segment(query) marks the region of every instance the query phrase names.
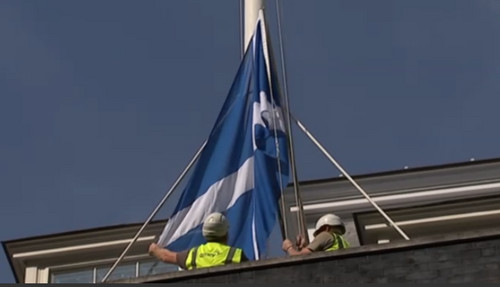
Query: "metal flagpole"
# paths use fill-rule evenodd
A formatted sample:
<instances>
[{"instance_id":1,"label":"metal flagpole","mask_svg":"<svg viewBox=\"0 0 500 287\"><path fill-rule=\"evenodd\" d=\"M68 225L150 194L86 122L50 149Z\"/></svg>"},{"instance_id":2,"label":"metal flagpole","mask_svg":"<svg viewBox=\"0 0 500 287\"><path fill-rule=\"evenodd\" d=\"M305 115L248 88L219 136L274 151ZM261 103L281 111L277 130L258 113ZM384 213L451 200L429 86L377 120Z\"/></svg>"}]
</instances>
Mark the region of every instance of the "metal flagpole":
<instances>
[{"instance_id":1,"label":"metal flagpole","mask_svg":"<svg viewBox=\"0 0 500 287\"><path fill-rule=\"evenodd\" d=\"M391 219L370 197L350 176L333 158L326 150L312 135L305 127L301 122L294 118L293 119L302 130L316 145L327 157L342 173L365 197L381 214L400 234L404 239L409 240L410 238L400 229L396 223L391 220ZM291 115L290 113L290 117L294 117Z\"/></svg>"},{"instance_id":2,"label":"metal flagpole","mask_svg":"<svg viewBox=\"0 0 500 287\"><path fill-rule=\"evenodd\" d=\"M160 202L136 234L135 236L125 249L117 260L107 273L102 279L101 283L105 282L128 251L131 247L136 241L145 228L150 222L158 212L163 205L187 173L199 156L207 143L207 141L205 141L185 168L167 193Z\"/></svg>"},{"instance_id":3,"label":"metal flagpole","mask_svg":"<svg viewBox=\"0 0 500 287\"><path fill-rule=\"evenodd\" d=\"M285 112L287 131L288 138L290 149L289 148L290 160L292 169L292 173L294 185L294 190L295 200L297 204L298 210L298 219L299 233L305 241L305 243L309 243L309 238L306 225L305 220L302 201L299 190L298 178L297 176L294 152L290 115L291 115L289 106L288 95L287 82L285 62L284 55L284 47L282 37L281 18L280 16L281 8L278 0L276 0L276 10L278 23L279 41L280 45L281 63L284 85Z\"/></svg>"}]
</instances>

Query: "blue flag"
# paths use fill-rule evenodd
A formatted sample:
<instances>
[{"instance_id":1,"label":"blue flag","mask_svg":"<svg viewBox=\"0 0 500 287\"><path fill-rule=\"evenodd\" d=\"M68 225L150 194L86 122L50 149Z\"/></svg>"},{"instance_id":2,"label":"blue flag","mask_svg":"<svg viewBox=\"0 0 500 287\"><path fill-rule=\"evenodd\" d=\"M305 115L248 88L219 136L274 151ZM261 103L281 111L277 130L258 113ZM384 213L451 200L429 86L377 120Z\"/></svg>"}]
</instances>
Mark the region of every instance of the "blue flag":
<instances>
[{"instance_id":1,"label":"blue flag","mask_svg":"<svg viewBox=\"0 0 500 287\"><path fill-rule=\"evenodd\" d=\"M174 251L186 250L205 242L201 230L203 221L208 214L216 211L225 213L230 225L228 244L243 249L249 260L258 260L265 254L267 241L276 222L279 198L282 190L287 186L289 169L288 150L285 123L281 106L278 86L270 62L263 14L261 10L256 26L255 32L243 58L226 100L191 176L172 215L167 222L158 243Z\"/></svg>"}]
</instances>

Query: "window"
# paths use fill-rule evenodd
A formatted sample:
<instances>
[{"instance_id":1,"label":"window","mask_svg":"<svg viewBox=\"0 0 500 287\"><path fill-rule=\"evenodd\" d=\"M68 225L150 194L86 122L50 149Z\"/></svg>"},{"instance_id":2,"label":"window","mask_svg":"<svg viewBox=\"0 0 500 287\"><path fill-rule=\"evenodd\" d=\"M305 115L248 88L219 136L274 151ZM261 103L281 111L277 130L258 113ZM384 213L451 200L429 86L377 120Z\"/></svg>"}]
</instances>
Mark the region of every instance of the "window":
<instances>
[{"instance_id":1,"label":"window","mask_svg":"<svg viewBox=\"0 0 500 287\"><path fill-rule=\"evenodd\" d=\"M386 211L387 214L411 239L420 237L446 234L476 230L498 228L498 222L500 222L500 197L487 197L489 198L463 200L450 202L444 202L423 206L416 206ZM397 231L387 223L385 219L377 212L367 212L363 213L355 214L357 230L362 244L381 244L403 239Z\"/></svg>"},{"instance_id":2,"label":"window","mask_svg":"<svg viewBox=\"0 0 500 287\"><path fill-rule=\"evenodd\" d=\"M138 277L141 277L154 275L177 271L182 270L176 265L175 265L164 263L160 261L148 261L144 262L139 262L139 272Z\"/></svg>"},{"instance_id":3,"label":"window","mask_svg":"<svg viewBox=\"0 0 500 287\"><path fill-rule=\"evenodd\" d=\"M145 261L136 261L119 264L110 275L106 281L112 281L130 278L155 275L170 272L174 272L179 270L177 265L168 264L154 260L149 260ZM105 265L90 266L85 268L71 269L63 269L51 272L50 281L52 283L100 283L113 264L107 264Z\"/></svg>"},{"instance_id":4,"label":"window","mask_svg":"<svg viewBox=\"0 0 500 287\"><path fill-rule=\"evenodd\" d=\"M122 279L133 278L137 277L137 273L136 269L137 269L138 262L128 263L122 264L117 266L107 279L107 281L113 281ZM110 269L112 265L108 265L106 266L102 266L95 268L96 276L96 283L101 282L104 277Z\"/></svg>"},{"instance_id":5,"label":"window","mask_svg":"<svg viewBox=\"0 0 500 287\"><path fill-rule=\"evenodd\" d=\"M94 281L94 275L93 268L87 268L89 269L73 270L66 272L55 272L51 274L51 277L50 282L53 283L93 283Z\"/></svg>"}]
</instances>

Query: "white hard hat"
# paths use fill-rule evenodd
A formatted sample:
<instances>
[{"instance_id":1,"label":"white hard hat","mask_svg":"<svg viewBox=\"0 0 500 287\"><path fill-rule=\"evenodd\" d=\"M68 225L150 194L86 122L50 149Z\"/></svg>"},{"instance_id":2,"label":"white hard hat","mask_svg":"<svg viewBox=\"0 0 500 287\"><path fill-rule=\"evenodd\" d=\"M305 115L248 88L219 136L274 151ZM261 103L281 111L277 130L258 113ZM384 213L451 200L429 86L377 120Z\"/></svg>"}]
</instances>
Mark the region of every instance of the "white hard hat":
<instances>
[{"instance_id":1,"label":"white hard hat","mask_svg":"<svg viewBox=\"0 0 500 287\"><path fill-rule=\"evenodd\" d=\"M214 212L207 216L207 217L204 221L202 229L203 236L208 240L211 239L222 237L227 234L229 227L228 222L226 218L223 214L218 212Z\"/></svg>"},{"instance_id":2,"label":"white hard hat","mask_svg":"<svg viewBox=\"0 0 500 287\"><path fill-rule=\"evenodd\" d=\"M326 214L319 218L316 224L316 228L315 231L313 235L316 236L319 231L319 229L325 225L333 226L337 226L341 228L341 233L344 234L345 232L345 226L341 219L341 218L334 214Z\"/></svg>"}]
</instances>

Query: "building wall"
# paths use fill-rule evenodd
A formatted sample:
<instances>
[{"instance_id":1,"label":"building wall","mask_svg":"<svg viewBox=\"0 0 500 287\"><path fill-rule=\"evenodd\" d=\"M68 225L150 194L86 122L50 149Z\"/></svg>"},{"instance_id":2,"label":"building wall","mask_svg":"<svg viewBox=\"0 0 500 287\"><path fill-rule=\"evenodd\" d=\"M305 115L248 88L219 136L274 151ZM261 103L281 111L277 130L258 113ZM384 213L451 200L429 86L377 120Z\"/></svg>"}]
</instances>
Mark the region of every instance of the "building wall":
<instances>
[{"instance_id":1,"label":"building wall","mask_svg":"<svg viewBox=\"0 0 500 287\"><path fill-rule=\"evenodd\" d=\"M353 178L364 190L393 220L397 221L392 212L397 210L423 207L447 202L466 201L489 197L500 196L500 159L490 159L492 160L476 161L440 166L426 167L364 175L353 176ZM354 223L358 214L375 211L375 209L353 184L344 177L300 182L300 195L303 206L303 212L307 227L313 229L317 220L326 213L334 213L342 218L346 224ZM284 201L280 202L285 213L285 221L287 233L286 237L293 238L299 233L298 226L297 204L293 186L288 186L284 195ZM347 229L352 233L347 235L348 239L357 247L359 238L362 242L363 234L356 234L360 231L352 225ZM443 209L450 213L441 215L450 215L467 212L489 210L481 206L474 206L475 211L468 208ZM414 219L421 219L432 215L423 209L415 213ZM410 238L419 237L422 233L421 228L412 233L407 233L408 225L403 228ZM476 219L470 218L465 220L480 222L481 224L498 221L475 217ZM449 228L461 226L449 221ZM472 228L476 228L474 224L467 224ZM491 210L500 210L497 206ZM384 235L382 239L389 239ZM400 237L396 232L395 236Z\"/></svg>"},{"instance_id":2,"label":"building wall","mask_svg":"<svg viewBox=\"0 0 500 287\"><path fill-rule=\"evenodd\" d=\"M461 283L466 282L500 282L500 231L482 231L480 234L468 233L459 234L397 242L381 245L363 246L344 251L328 252L270 260L266 262L250 262L237 265L216 267L203 270L184 271L158 277L144 278L142 282L220 283L268 283L272 282L291 283L399 283L412 282L416 283L435 282Z\"/></svg>"}]
</instances>

